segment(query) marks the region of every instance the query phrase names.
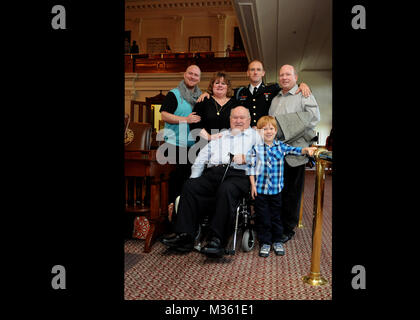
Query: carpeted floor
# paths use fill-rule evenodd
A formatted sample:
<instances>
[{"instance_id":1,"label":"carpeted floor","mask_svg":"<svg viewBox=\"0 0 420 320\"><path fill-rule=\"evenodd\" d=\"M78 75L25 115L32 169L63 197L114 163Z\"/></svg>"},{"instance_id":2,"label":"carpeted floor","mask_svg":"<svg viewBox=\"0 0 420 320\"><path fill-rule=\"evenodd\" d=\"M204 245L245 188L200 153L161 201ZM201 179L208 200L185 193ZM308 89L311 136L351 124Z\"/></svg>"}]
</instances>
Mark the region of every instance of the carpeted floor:
<instances>
[{"instance_id":1,"label":"carpeted floor","mask_svg":"<svg viewBox=\"0 0 420 320\"><path fill-rule=\"evenodd\" d=\"M143 253L144 240L128 240L125 244L125 300L132 300L311 300L332 300L332 292L331 283L332 279L331 208L331 175L326 175L323 222L320 274L329 281L325 286L314 287L304 283L301 278L309 274L311 265L312 235L312 225L315 179L314 171L306 171L303 223L303 228L296 229L296 236L285 244L286 254L282 256L276 256L272 250L268 258L259 258L257 246L250 252L244 252L237 250L234 256L225 256L220 259L211 259L196 251L185 254L179 254L168 251L164 245L159 242L154 244L150 253Z\"/></svg>"}]
</instances>

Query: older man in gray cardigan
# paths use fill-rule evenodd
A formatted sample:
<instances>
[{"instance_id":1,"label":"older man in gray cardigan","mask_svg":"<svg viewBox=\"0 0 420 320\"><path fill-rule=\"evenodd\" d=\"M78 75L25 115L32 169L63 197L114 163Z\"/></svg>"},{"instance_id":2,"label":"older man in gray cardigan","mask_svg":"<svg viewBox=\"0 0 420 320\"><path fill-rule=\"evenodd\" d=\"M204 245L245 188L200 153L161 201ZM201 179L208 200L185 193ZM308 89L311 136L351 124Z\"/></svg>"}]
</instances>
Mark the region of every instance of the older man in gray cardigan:
<instances>
[{"instance_id":1,"label":"older man in gray cardigan","mask_svg":"<svg viewBox=\"0 0 420 320\"><path fill-rule=\"evenodd\" d=\"M308 147L316 136L314 129L320 119L320 115L319 108L314 96L311 94L306 98L300 93L296 93L298 88L297 83L298 75L293 66L289 65L283 65L279 71L279 83L282 89L272 101L269 111L269 115L274 116L278 123L278 138L282 141L294 147ZM281 215L284 228L284 236L282 241L285 242L292 238L294 234L294 229L298 223L301 195L304 183L305 165L308 161L308 158L294 155L287 155L285 158L284 175L284 187L282 191L282 200L283 207Z\"/></svg>"}]
</instances>

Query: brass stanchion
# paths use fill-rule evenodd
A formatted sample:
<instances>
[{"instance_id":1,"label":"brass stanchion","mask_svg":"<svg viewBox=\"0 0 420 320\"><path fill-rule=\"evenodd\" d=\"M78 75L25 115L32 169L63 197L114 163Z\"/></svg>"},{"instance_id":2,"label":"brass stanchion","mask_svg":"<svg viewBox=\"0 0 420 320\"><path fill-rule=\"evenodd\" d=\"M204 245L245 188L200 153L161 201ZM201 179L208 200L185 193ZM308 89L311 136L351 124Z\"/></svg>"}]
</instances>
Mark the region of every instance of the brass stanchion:
<instances>
[{"instance_id":1,"label":"brass stanchion","mask_svg":"<svg viewBox=\"0 0 420 320\"><path fill-rule=\"evenodd\" d=\"M321 251L322 229L323 206L325 175L325 168L327 161L332 161L332 153L320 147L314 154L316 161L316 179L315 184L314 207L313 227L312 236L312 246L311 267L310 274L302 278L304 282L314 286L324 285L328 282L320 273L320 257Z\"/></svg>"},{"instance_id":2,"label":"brass stanchion","mask_svg":"<svg viewBox=\"0 0 420 320\"><path fill-rule=\"evenodd\" d=\"M302 191L300 203L300 208L299 215L298 228L303 228L302 220L303 218L303 211L304 195L304 185L302 188Z\"/></svg>"}]
</instances>

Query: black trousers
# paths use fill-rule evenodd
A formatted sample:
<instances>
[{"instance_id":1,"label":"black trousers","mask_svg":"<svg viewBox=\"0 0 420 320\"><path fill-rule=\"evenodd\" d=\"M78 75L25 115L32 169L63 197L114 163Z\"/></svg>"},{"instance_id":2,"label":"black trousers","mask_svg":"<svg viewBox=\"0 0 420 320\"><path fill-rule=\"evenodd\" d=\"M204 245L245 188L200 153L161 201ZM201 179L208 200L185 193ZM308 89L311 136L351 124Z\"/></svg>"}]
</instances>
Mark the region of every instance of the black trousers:
<instances>
[{"instance_id":1,"label":"black trousers","mask_svg":"<svg viewBox=\"0 0 420 320\"><path fill-rule=\"evenodd\" d=\"M258 194L255 200L254 205L256 216L256 226L257 236L260 244L268 244L270 245L275 242L279 242L281 240L283 233L283 227L281 218L282 198L281 193L272 195Z\"/></svg>"},{"instance_id":2,"label":"black trousers","mask_svg":"<svg viewBox=\"0 0 420 320\"><path fill-rule=\"evenodd\" d=\"M167 152L172 152L169 154L176 154L176 170L172 171L169 177L168 186L168 197L169 203L174 203L177 196L180 196L182 188L185 182L190 177L191 173L191 164L186 157L188 154L189 148L181 147L173 145L169 145Z\"/></svg>"},{"instance_id":3,"label":"black trousers","mask_svg":"<svg viewBox=\"0 0 420 320\"><path fill-rule=\"evenodd\" d=\"M299 212L301 203L301 195L303 188L304 184L305 170L305 164L299 166L293 167L287 164L287 161L285 161L284 166L284 186L281 192L282 198L282 206L281 217L285 235L286 234L292 232L297 225L299 220Z\"/></svg>"},{"instance_id":4,"label":"black trousers","mask_svg":"<svg viewBox=\"0 0 420 320\"><path fill-rule=\"evenodd\" d=\"M220 183L226 168L221 166L206 169L200 177L188 179L185 183L182 191L176 219L174 225L174 232L179 233L187 233L194 235L197 229L201 219L204 214L209 214L209 224L210 230L216 234L222 240L222 244L225 245L233 229L234 222L235 210L241 198L249 191L250 186L249 177L245 175L245 171L229 168L223 183Z\"/></svg>"}]
</instances>

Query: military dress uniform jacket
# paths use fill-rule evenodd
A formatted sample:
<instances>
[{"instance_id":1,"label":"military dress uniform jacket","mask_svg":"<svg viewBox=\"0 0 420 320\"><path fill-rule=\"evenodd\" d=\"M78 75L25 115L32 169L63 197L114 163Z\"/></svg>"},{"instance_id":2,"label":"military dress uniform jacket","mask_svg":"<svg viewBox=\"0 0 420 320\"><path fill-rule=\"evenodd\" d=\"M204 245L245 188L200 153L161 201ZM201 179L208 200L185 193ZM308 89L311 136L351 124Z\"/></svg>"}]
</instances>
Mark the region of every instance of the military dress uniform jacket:
<instances>
[{"instance_id":1,"label":"military dress uniform jacket","mask_svg":"<svg viewBox=\"0 0 420 320\"><path fill-rule=\"evenodd\" d=\"M267 84L261 83L254 97L251 91L250 93L249 87L240 87L234 90L234 98L238 101L238 105L242 105L248 108L250 112L251 118L251 127L256 126L259 119L263 116L267 115L271 104L272 99L277 95L280 90L278 83L272 84Z\"/></svg>"}]
</instances>

